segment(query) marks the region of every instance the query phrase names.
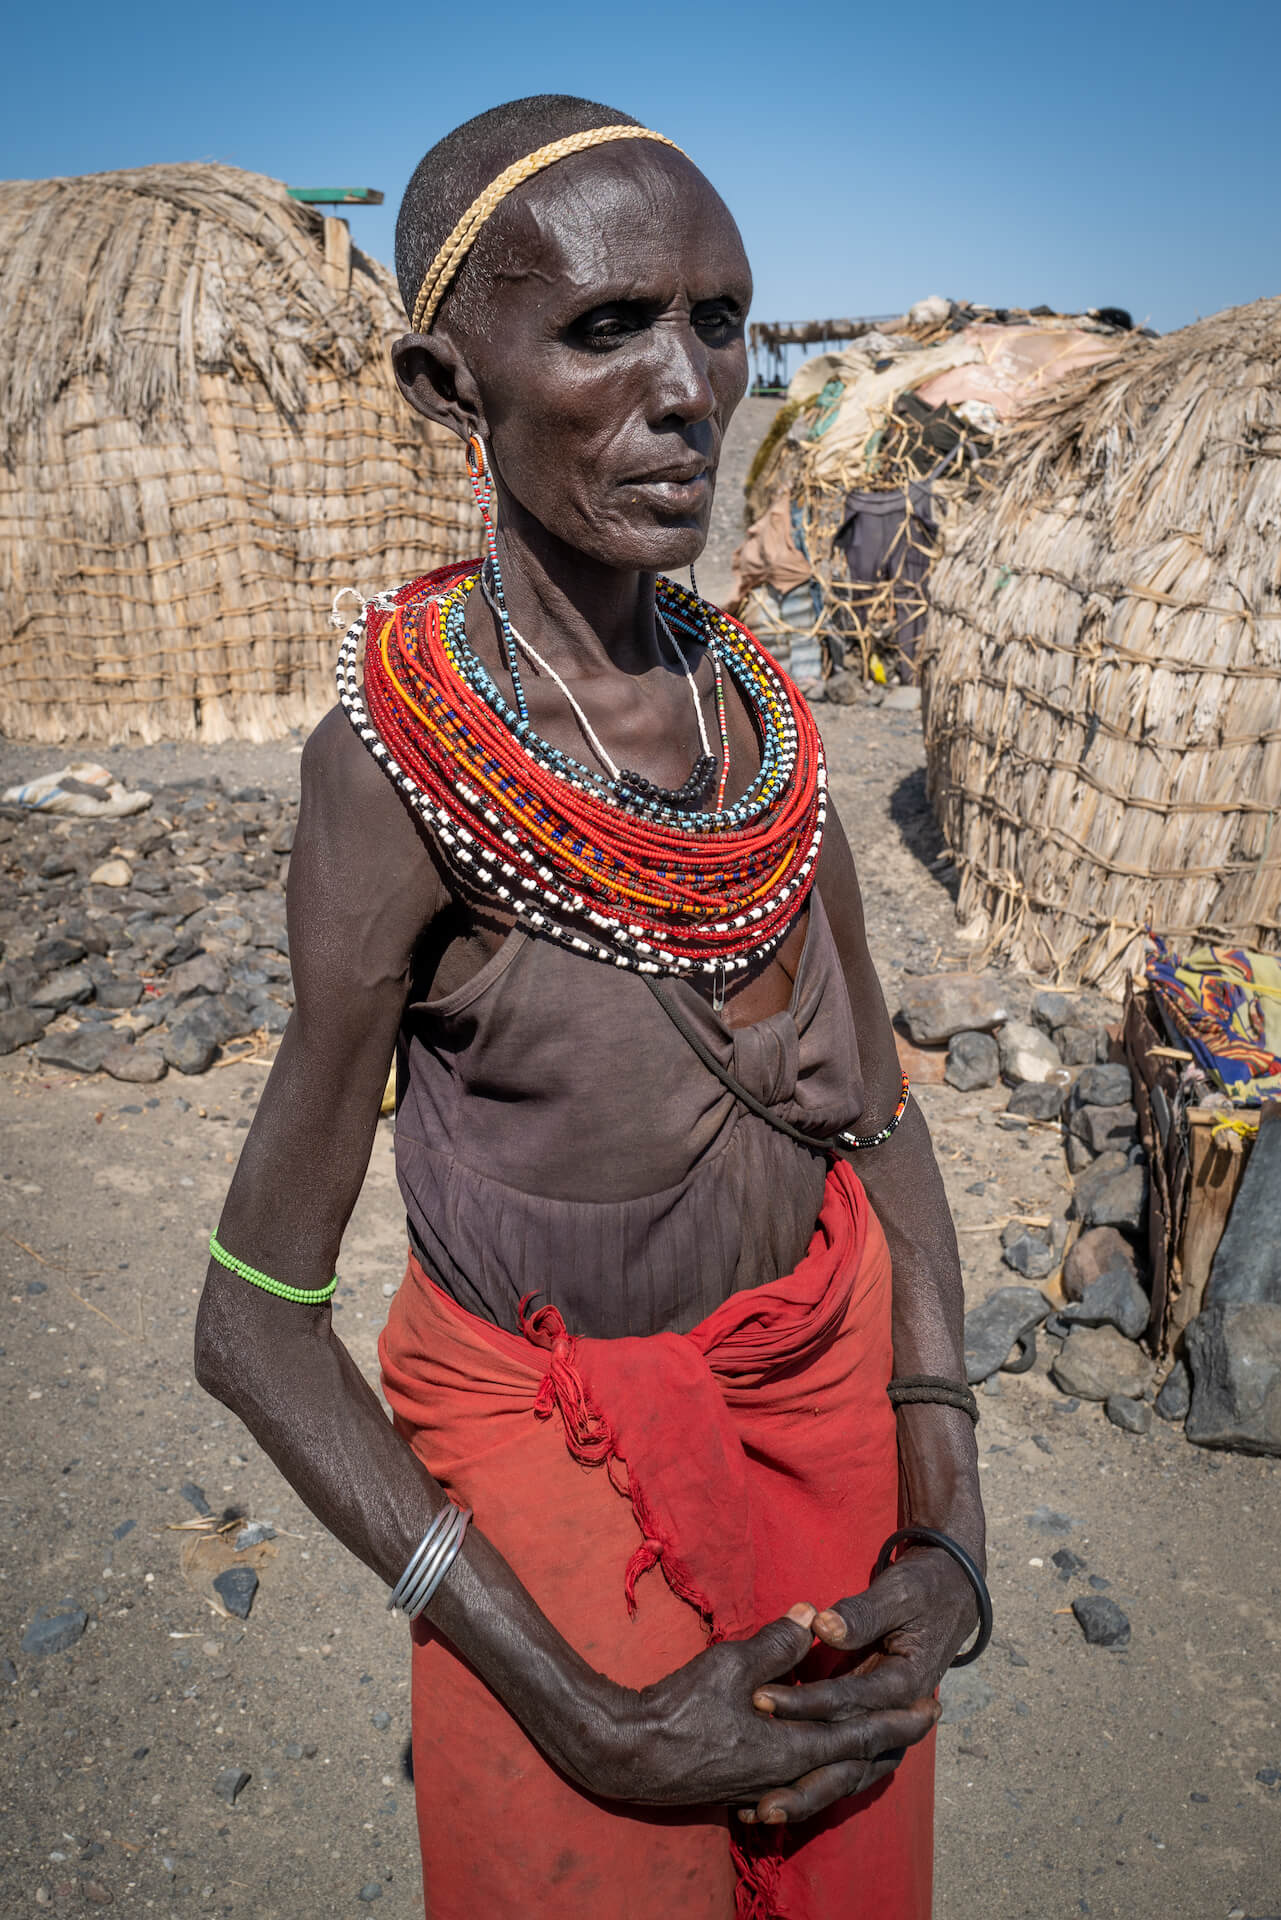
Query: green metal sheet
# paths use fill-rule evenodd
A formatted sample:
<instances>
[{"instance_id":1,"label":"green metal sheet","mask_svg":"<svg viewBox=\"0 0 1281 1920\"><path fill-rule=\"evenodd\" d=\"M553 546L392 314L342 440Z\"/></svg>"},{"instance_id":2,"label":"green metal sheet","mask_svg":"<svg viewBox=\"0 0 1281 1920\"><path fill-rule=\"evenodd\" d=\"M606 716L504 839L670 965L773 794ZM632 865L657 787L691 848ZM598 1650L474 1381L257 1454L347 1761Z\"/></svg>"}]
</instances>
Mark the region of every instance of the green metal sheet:
<instances>
[{"instance_id":1,"label":"green metal sheet","mask_svg":"<svg viewBox=\"0 0 1281 1920\"><path fill-rule=\"evenodd\" d=\"M345 187L314 187L294 188L287 188L288 196L308 204L328 205L333 204L339 205L358 204L377 205L383 203L384 197L382 191L371 188Z\"/></svg>"}]
</instances>

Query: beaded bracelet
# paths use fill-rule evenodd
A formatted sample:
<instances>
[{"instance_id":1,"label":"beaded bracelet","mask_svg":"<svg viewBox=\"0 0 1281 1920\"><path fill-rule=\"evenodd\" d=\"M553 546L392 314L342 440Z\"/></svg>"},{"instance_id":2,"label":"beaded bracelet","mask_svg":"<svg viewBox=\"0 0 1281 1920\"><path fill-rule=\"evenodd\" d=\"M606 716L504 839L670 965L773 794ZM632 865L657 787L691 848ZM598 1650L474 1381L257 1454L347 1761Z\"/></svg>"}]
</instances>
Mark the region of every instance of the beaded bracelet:
<instances>
[{"instance_id":1,"label":"beaded bracelet","mask_svg":"<svg viewBox=\"0 0 1281 1920\"><path fill-rule=\"evenodd\" d=\"M307 1290L285 1284L231 1255L223 1248L215 1234L210 1234L209 1251L216 1262L250 1283L271 1294L294 1303L309 1305L325 1304L333 1295L338 1285L338 1277L336 1273L327 1285L319 1289Z\"/></svg>"},{"instance_id":2,"label":"beaded bracelet","mask_svg":"<svg viewBox=\"0 0 1281 1920\"><path fill-rule=\"evenodd\" d=\"M969 1387L943 1377L919 1375L915 1376L897 1376L891 1379L887 1388L887 1396L895 1410L904 1405L937 1403L954 1407L965 1413L976 1426L980 1417L977 1400Z\"/></svg>"}]
</instances>

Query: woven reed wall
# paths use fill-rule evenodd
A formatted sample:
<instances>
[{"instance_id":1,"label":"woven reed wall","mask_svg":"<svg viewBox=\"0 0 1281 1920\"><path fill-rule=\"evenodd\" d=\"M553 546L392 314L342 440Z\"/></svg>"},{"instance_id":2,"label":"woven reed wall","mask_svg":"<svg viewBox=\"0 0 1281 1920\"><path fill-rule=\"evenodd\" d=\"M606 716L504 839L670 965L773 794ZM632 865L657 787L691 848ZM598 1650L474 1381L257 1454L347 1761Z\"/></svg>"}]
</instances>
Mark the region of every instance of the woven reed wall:
<instances>
[{"instance_id":1,"label":"woven reed wall","mask_svg":"<svg viewBox=\"0 0 1281 1920\"><path fill-rule=\"evenodd\" d=\"M465 553L476 540L460 445L413 414L394 389L385 346L405 325L388 271L348 246L345 233L266 178L223 167L185 164L74 179L0 184L0 731L34 741L273 738L313 721L333 702L331 602L343 586L372 592Z\"/></svg>"},{"instance_id":2,"label":"woven reed wall","mask_svg":"<svg viewBox=\"0 0 1281 1920\"><path fill-rule=\"evenodd\" d=\"M1141 959L1145 925L1184 941L1194 935L1275 948L1281 931L1281 299L1265 300L1198 323L1069 386L1005 441L997 482L953 532L929 579L931 612L922 656L930 797L960 870L960 912L986 917L990 948L1040 972L1118 992Z\"/></svg>"}]
</instances>

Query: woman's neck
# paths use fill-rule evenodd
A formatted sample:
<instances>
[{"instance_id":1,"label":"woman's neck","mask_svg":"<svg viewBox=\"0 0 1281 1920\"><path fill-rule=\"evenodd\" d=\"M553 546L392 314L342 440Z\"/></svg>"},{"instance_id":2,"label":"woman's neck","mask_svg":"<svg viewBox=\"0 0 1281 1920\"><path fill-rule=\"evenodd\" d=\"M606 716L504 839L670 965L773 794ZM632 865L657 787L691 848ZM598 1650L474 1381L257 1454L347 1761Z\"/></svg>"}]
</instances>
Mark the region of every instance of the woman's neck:
<instances>
[{"instance_id":1,"label":"woman's neck","mask_svg":"<svg viewBox=\"0 0 1281 1920\"><path fill-rule=\"evenodd\" d=\"M498 537L499 560L509 616L528 641L560 671L577 679L612 670L632 674L645 673L661 660L655 621L655 574L609 567L566 545L515 506L500 522Z\"/></svg>"}]
</instances>

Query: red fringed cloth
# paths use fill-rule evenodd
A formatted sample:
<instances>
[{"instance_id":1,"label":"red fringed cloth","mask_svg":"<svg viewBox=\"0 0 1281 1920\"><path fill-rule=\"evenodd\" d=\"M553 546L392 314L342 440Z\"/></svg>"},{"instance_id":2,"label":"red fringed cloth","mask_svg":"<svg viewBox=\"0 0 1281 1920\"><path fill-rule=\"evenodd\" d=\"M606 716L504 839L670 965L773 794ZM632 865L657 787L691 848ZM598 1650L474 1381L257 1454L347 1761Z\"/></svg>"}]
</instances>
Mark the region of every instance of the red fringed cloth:
<instances>
[{"instance_id":1,"label":"red fringed cloth","mask_svg":"<svg viewBox=\"0 0 1281 1920\"><path fill-rule=\"evenodd\" d=\"M857 1177L842 1163L831 1172L812 1244L794 1273L733 1297L689 1334L601 1340L570 1338L554 1308L526 1314L522 1336L485 1324L448 1299L412 1259L380 1342L384 1389L399 1428L436 1478L466 1506L567 1641L596 1668L628 1687L642 1687L686 1663L713 1637L745 1638L801 1599L824 1605L866 1588L879 1547L898 1522L897 1442L886 1387L891 1372L890 1260L883 1234ZM413 1748L426 1906L430 1920L919 1920L931 1913L933 1738L912 1749L894 1775L808 1824L770 1831L742 1829L723 1808L649 1809L593 1799L560 1776L469 1666L421 1620L413 1627ZM800 1670L803 1679L839 1670L849 1662L819 1647Z\"/></svg>"}]
</instances>

